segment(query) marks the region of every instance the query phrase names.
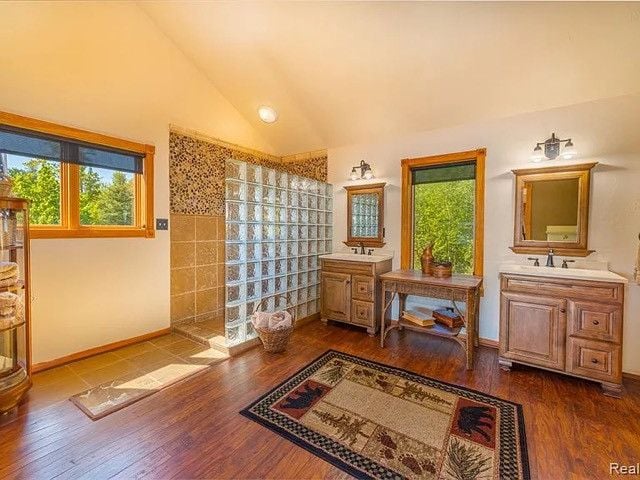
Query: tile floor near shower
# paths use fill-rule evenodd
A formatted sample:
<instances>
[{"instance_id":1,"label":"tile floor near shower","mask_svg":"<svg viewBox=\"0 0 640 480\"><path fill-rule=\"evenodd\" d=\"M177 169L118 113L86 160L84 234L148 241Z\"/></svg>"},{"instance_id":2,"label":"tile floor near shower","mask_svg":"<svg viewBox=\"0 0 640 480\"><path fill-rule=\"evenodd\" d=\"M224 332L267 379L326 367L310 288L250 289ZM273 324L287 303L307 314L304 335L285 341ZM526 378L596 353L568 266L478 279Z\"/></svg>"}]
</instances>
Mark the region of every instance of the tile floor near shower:
<instances>
[{"instance_id":1,"label":"tile floor near shower","mask_svg":"<svg viewBox=\"0 0 640 480\"><path fill-rule=\"evenodd\" d=\"M121 378L140 379L148 375L156 377L162 371L163 381L171 383L173 377L184 376L184 371L193 365L205 365L226 359L228 355L179 334L171 333L151 340L135 344L38 373L33 376L33 387L28 394L28 403L30 410L39 409L65 400L74 395Z\"/></svg>"}]
</instances>

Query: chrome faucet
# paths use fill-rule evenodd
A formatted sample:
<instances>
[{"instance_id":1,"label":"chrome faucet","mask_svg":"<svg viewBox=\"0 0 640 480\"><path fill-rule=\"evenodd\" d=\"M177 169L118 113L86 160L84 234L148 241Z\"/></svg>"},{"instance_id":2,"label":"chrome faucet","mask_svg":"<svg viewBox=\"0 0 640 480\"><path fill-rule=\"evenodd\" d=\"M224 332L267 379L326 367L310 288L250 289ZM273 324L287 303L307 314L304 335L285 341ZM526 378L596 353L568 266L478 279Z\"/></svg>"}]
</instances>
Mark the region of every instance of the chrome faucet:
<instances>
[{"instance_id":1,"label":"chrome faucet","mask_svg":"<svg viewBox=\"0 0 640 480\"><path fill-rule=\"evenodd\" d=\"M364 255L366 254L365 249L364 243L362 242L359 243L360 250L360 254Z\"/></svg>"},{"instance_id":2,"label":"chrome faucet","mask_svg":"<svg viewBox=\"0 0 640 480\"><path fill-rule=\"evenodd\" d=\"M547 256L546 265L548 267L554 267L554 258L553 260L554 254L553 249L550 249Z\"/></svg>"}]
</instances>

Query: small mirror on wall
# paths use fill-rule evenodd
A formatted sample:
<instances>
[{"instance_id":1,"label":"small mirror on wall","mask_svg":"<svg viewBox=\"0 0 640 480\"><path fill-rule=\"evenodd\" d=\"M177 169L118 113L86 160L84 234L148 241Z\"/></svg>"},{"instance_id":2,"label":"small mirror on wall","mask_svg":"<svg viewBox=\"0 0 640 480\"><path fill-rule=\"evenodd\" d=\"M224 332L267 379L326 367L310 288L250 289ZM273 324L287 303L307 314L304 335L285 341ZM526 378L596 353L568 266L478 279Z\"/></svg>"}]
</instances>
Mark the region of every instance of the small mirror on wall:
<instances>
[{"instance_id":1,"label":"small mirror on wall","mask_svg":"<svg viewBox=\"0 0 640 480\"><path fill-rule=\"evenodd\" d=\"M585 256L592 252L587 246L590 190L590 171L597 164L589 164L562 166L546 168L513 170L516 177L516 203L513 251L517 253L544 254L550 249L564 255Z\"/></svg>"},{"instance_id":2,"label":"small mirror on wall","mask_svg":"<svg viewBox=\"0 0 640 480\"><path fill-rule=\"evenodd\" d=\"M350 186L343 187L347 190L347 241L343 242L347 245L354 247L362 245L366 247L373 247L378 248L384 246L384 191L385 183L367 184L366 185Z\"/></svg>"}]
</instances>

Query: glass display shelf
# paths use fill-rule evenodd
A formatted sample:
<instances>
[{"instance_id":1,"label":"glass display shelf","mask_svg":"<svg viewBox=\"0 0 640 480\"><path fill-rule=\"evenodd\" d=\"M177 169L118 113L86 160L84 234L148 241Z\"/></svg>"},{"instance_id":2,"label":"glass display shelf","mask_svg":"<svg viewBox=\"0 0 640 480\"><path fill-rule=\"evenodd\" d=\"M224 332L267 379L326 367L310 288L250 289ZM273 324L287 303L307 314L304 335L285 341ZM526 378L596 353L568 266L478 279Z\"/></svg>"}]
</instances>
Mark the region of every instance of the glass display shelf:
<instances>
[{"instance_id":1,"label":"glass display shelf","mask_svg":"<svg viewBox=\"0 0 640 480\"><path fill-rule=\"evenodd\" d=\"M0 414L8 413L15 409L31 385L31 345L29 292L30 278L29 221L28 200L8 197L0 197Z\"/></svg>"}]
</instances>

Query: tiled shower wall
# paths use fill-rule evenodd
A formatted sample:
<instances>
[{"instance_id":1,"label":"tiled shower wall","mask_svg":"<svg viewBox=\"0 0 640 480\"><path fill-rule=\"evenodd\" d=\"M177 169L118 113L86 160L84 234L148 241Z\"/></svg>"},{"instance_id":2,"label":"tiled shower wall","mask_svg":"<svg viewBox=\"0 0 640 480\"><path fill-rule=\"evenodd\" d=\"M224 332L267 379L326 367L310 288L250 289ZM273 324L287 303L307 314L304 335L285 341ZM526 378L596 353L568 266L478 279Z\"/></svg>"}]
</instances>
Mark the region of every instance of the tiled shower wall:
<instances>
[{"instance_id":1,"label":"tiled shower wall","mask_svg":"<svg viewBox=\"0 0 640 480\"><path fill-rule=\"evenodd\" d=\"M170 222L171 228L171 319L172 323L210 320L221 316L224 308L224 241L220 241L218 231L224 232L224 216L216 216L171 214Z\"/></svg>"},{"instance_id":2,"label":"tiled shower wall","mask_svg":"<svg viewBox=\"0 0 640 480\"><path fill-rule=\"evenodd\" d=\"M171 294L171 324L222 318L224 314L225 257L224 252L225 231L224 202L225 160L231 158L323 181L327 178L327 152L317 152L281 158L246 149L188 132L171 131L170 136L170 174Z\"/></svg>"}]
</instances>

